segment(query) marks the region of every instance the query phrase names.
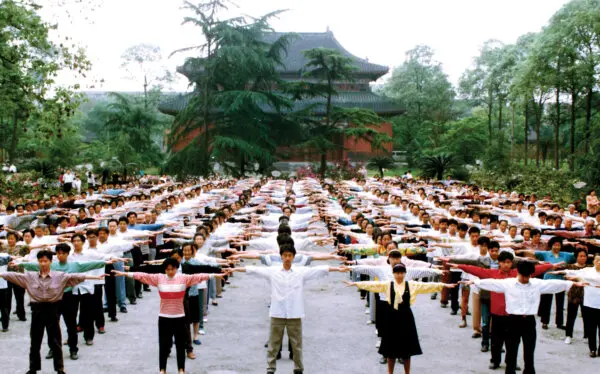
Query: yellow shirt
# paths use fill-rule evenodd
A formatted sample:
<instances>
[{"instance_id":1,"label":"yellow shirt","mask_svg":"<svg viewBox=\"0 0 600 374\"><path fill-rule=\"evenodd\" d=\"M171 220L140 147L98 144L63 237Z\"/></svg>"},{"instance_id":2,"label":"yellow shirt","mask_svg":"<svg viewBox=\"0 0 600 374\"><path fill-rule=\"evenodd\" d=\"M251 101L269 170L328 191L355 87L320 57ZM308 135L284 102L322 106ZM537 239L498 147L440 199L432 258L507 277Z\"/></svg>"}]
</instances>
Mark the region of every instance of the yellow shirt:
<instances>
[{"instance_id":1,"label":"yellow shirt","mask_svg":"<svg viewBox=\"0 0 600 374\"><path fill-rule=\"evenodd\" d=\"M414 304L418 294L440 292L444 287L444 283L429 283L413 281L408 281L410 296L410 305ZM385 293L389 304L391 299L390 294L390 286L391 282L387 281L368 281L366 282L360 282L356 283L357 287L360 289L372 292ZM402 297L405 290L405 281L400 284L394 281L395 301L394 306L393 304L394 309L398 309L398 305L402 303Z\"/></svg>"}]
</instances>

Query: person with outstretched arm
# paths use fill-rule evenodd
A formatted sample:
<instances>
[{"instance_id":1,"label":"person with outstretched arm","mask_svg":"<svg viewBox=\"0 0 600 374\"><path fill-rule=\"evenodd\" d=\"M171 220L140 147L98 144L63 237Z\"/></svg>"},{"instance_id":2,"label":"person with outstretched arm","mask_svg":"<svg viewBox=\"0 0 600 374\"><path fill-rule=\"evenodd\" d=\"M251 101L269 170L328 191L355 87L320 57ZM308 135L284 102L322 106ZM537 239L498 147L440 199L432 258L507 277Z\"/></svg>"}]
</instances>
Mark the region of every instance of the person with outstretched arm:
<instances>
[{"instance_id":1,"label":"person with outstretched arm","mask_svg":"<svg viewBox=\"0 0 600 374\"><path fill-rule=\"evenodd\" d=\"M157 287L161 299L158 323L159 331L159 369L161 374L166 374L167 360L172 346L173 338L175 338L178 373L181 374L185 373L186 346L186 322L183 299L187 288L212 278L222 279L225 274L196 274L190 275L178 273L179 263L175 258L168 258L163 261L164 274L151 274L139 272L124 272L113 270L112 273L116 276L126 276L148 285Z\"/></svg>"},{"instance_id":2,"label":"person with outstretched arm","mask_svg":"<svg viewBox=\"0 0 600 374\"><path fill-rule=\"evenodd\" d=\"M53 351L54 369L59 374L64 374L64 367L62 349L62 340L59 319L59 307L65 288L72 287L86 280L101 280L105 275L94 276L82 274L58 272L50 270L54 253L43 249L37 255L39 271L22 273L13 272L1 273L0 277L27 290L31 300L32 320L30 330L31 341L29 359L29 370L26 374L34 374L41 370L41 362L40 349L45 329L48 333L48 343Z\"/></svg>"},{"instance_id":3,"label":"person with outstretched arm","mask_svg":"<svg viewBox=\"0 0 600 374\"><path fill-rule=\"evenodd\" d=\"M534 355L536 340L536 323L535 316L539 307L541 295L565 292L573 285L583 286L583 284L560 280L542 280L531 277L535 270L534 264L529 262L520 262L517 266L517 277L504 279L476 279L465 283L474 283L482 289L505 294L506 304L506 310L509 315L508 334L506 341L506 374L515 374L518 350L522 339L523 343L524 369L523 374L535 374Z\"/></svg>"},{"instance_id":4,"label":"person with outstretched arm","mask_svg":"<svg viewBox=\"0 0 600 374\"><path fill-rule=\"evenodd\" d=\"M234 272L243 272L261 277L269 280L271 285L270 324L270 334L268 347L267 368L267 374L274 374L276 370L276 359L282 343L284 333L286 329L291 344L294 364L294 374L302 374L304 370L302 358L302 318L304 318L304 283L309 280L317 279L325 276L330 272L340 272L347 271L342 267L332 267L326 266L308 267L292 266L296 253L294 246L289 244L281 245L280 252L282 262L281 266L259 267L250 266L230 269Z\"/></svg>"}]
</instances>

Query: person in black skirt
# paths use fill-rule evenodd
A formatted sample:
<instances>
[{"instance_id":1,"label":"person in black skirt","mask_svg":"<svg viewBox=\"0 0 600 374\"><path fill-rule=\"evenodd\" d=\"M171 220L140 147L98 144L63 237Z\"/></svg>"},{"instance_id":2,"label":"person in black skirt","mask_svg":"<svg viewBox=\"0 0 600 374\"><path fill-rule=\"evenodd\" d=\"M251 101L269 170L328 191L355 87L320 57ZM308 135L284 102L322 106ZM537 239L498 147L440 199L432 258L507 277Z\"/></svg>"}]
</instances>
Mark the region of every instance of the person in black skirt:
<instances>
[{"instance_id":1,"label":"person in black skirt","mask_svg":"<svg viewBox=\"0 0 600 374\"><path fill-rule=\"evenodd\" d=\"M439 292L444 288L454 288L457 284L429 283L405 280L406 268L403 264L398 264L393 267L394 280L390 282L386 281L353 282L345 281L348 286L356 286L362 290L385 293L390 307L386 314L379 353L388 359L388 374L393 374L396 360L402 359L404 363L404 370L406 374L410 374L411 357L422 354L414 317L410 305L414 303L418 294Z\"/></svg>"}]
</instances>

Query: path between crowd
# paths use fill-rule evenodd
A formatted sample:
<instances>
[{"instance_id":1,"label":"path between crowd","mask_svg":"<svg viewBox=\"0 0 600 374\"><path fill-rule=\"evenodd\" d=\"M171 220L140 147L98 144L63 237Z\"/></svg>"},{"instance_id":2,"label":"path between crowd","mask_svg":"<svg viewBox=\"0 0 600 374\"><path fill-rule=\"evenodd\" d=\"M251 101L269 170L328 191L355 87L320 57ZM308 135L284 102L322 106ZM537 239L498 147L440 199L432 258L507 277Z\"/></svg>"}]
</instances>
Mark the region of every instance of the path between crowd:
<instances>
[{"instance_id":1,"label":"path between crowd","mask_svg":"<svg viewBox=\"0 0 600 374\"><path fill-rule=\"evenodd\" d=\"M364 304L355 289L348 288L342 283L347 274L332 273L329 277L319 281L310 282L306 288L306 317L304 321L304 354L305 374L381 374L388 373L384 365L379 364L375 346L377 339L372 325L367 325ZM186 369L188 374L235 374L239 373L264 374L266 370L266 350L264 346L268 336L268 313L269 287L266 281L238 273L233 278L218 306L211 308L202 345L195 348L197 360L187 360ZM80 333L80 357L78 362L65 358L65 369L68 374L124 373L158 373L157 318L159 299L154 289L135 305L129 307L129 314L119 314L119 323L107 323L105 335L97 335L93 347L84 346ZM502 373L504 368L494 371L487 369L490 354L479 352L479 340L471 338L471 329L458 329L459 317L449 315L449 309L440 309L438 301L431 301L428 295L421 295L413 308L424 354L413 359L413 373L441 374L454 373ZM547 331L538 330L536 354L536 368L538 373L597 373L600 366L600 358L589 359L587 345L582 339L581 317L577 319L574 344L567 346L563 343L564 331L553 328ZM29 322L20 322L12 315L9 333L0 333L0 360L3 374L26 373L28 364ZM283 359L278 362L278 373L292 374L293 364L284 348ZM41 373L53 373L51 360L43 360ZM168 364L168 373L176 373L176 362L173 353ZM42 348L42 358L48 351L45 342ZM402 369L397 367L396 372L401 373ZM254 263L246 260L245 265Z\"/></svg>"}]
</instances>

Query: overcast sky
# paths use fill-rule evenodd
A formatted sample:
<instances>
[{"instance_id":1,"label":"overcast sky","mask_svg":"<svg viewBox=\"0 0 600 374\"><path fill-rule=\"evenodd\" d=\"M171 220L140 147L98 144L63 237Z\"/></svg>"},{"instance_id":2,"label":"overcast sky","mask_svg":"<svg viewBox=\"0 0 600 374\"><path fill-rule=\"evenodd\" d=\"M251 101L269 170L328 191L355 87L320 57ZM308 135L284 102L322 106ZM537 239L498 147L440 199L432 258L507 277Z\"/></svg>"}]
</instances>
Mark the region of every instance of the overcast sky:
<instances>
[{"instance_id":1,"label":"overcast sky","mask_svg":"<svg viewBox=\"0 0 600 374\"><path fill-rule=\"evenodd\" d=\"M272 24L277 31L322 32L329 28L344 47L355 55L392 68L403 62L406 51L419 44L429 45L436 51L435 59L440 62L453 83L457 82L462 72L469 67L485 40L494 38L512 44L523 33L539 31L567 0L336 0L237 0L238 7L234 12L258 16L277 9L290 9ZM198 29L191 26L181 26L182 17L189 14L181 9L182 0L101 0L101 5L91 13L88 20L77 16L71 23L60 22L61 33L73 36L87 49L87 53L94 65L91 76L104 78L105 83L95 89L128 91L141 89L140 83L125 79L120 57L127 47L140 43L156 44L161 47L168 67L172 69L183 62L185 55L166 58L175 49L196 44L201 40ZM187 89L184 77L174 89L181 91ZM62 13L61 9L52 9L52 13Z\"/></svg>"}]
</instances>

